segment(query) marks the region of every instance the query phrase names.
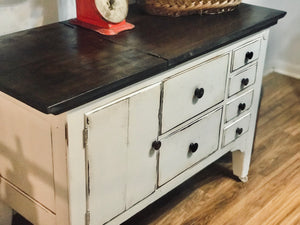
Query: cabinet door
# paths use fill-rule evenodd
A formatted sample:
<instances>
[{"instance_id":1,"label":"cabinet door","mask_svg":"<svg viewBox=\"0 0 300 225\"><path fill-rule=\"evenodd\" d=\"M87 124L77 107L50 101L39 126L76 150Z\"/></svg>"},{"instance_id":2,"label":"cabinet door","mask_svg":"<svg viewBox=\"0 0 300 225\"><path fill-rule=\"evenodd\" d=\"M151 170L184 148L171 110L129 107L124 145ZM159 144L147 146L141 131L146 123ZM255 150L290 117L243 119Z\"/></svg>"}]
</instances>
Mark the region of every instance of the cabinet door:
<instances>
[{"instance_id":1,"label":"cabinet door","mask_svg":"<svg viewBox=\"0 0 300 225\"><path fill-rule=\"evenodd\" d=\"M103 224L125 210L126 180L127 154L127 138L128 116L128 99L102 109L93 113L89 114L87 118L88 122L87 160L88 170L89 196L88 200L89 210L91 214L91 224Z\"/></svg>"},{"instance_id":2,"label":"cabinet door","mask_svg":"<svg viewBox=\"0 0 300 225\"><path fill-rule=\"evenodd\" d=\"M160 87L157 86L134 96L129 99L129 123L128 154L128 166L127 185L126 208L129 208L136 203L152 193L156 189L157 174L156 169L157 155L156 157L157 152L152 148L152 143L157 138L159 125L158 118L160 91Z\"/></svg>"},{"instance_id":3,"label":"cabinet door","mask_svg":"<svg viewBox=\"0 0 300 225\"><path fill-rule=\"evenodd\" d=\"M159 126L158 119L160 88L159 83L130 96L126 99L111 105L94 110L86 115L86 120L88 133L87 142L87 162L89 194L88 202L90 214L91 224L102 224L110 220L150 194L155 190L157 178L156 169L156 153L152 148L152 142L157 139Z\"/></svg>"}]
</instances>

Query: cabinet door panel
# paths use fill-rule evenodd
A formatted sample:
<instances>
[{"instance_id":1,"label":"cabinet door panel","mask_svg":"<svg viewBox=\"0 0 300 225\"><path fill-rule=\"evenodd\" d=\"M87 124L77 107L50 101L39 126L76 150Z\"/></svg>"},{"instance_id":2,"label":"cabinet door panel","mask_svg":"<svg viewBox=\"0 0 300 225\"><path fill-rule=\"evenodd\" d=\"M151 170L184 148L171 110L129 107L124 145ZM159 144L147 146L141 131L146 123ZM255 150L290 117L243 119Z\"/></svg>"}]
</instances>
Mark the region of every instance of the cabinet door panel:
<instances>
[{"instance_id":1,"label":"cabinet door panel","mask_svg":"<svg viewBox=\"0 0 300 225\"><path fill-rule=\"evenodd\" d=\"M91 214L91 224L103 224L125 210L126 178L127 156L127 138L128 116L128 99L120 102L90 114L87 117L89 122L88 129L88 137L87 156L89 167L89 182L90 186L89 207Z\"/></svg>"},{"instance_id":2,"label":"cabinet door panel","mask_svg":"<svg viewBox=\"0 0 300 225\"><path fill-rule=\"evenodd\" d=\"M126 203L127 208L129 208L136 203L152 193L155 190L157 177L156 168L156 151L152 149L152 143L157 137L159 124L158 119L160 88L161 87L158 86L138 94L129 99L129 135L128 158L127 192Z\"/></svg>"}]
</instances>

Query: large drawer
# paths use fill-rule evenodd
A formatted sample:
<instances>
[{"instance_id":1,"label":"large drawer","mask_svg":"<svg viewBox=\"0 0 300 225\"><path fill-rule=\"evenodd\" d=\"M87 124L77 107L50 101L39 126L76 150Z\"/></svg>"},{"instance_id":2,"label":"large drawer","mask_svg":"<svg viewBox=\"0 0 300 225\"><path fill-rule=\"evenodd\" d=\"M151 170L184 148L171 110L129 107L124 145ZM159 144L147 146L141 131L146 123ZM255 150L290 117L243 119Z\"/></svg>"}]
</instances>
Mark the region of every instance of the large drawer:
<instances>
[{"instance_id":1,"label":"large drawer","mask_svg":"<svg viewBox=\"0 0 300 225\"><path fill-rule=\"evenodd\" d=\"M164 81L162 109L162 133L163 133L214 105L224 100L226 79L229 55L227 54L215 58L181 73L176 76Z\"/></svg>"},{"instance_id":2,"label":"large drawer","mask_svg":"<svg viewBox=\"0 0 300 225\"><path fill-rule=\"evenodd\" d=\"M184 128L180 130L176 133L161 140L162 145L161 146L159 158L159 185L162 185L200 160L206 157L218 149L219 138L221 119L222 110L218 109L217 111L210 113Z\"/></svg>"}]
</instances>

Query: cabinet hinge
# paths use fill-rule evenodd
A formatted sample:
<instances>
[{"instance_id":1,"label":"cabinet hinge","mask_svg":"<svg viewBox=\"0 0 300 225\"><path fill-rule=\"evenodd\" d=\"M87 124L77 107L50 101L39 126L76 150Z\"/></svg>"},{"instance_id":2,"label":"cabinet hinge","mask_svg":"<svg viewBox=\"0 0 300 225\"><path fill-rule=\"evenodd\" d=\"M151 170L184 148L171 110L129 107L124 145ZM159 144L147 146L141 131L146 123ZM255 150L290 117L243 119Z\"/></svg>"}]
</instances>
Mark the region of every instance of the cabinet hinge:
<instances>
[{"instance_id":1,"label":"cabinet hinge","mask_svg":"<svg viewBox=\"0 0 300 225\"><path fill-rule=\"evenodd\" d=\"M87 211L85 216L86 218L86 225L90 225L90 211Z\"/></svg>"},{"instance_id":2,"label":"cabinet hinge","mask_svg":"<svg viewBox=\"0 0 300 225\"><path fill-rule=\"evenodd\" d=\"M83 148L87 149L85 148L87 148L88 136L88 128L84 128L83 133Z\"/></svg>"}]
</instances>

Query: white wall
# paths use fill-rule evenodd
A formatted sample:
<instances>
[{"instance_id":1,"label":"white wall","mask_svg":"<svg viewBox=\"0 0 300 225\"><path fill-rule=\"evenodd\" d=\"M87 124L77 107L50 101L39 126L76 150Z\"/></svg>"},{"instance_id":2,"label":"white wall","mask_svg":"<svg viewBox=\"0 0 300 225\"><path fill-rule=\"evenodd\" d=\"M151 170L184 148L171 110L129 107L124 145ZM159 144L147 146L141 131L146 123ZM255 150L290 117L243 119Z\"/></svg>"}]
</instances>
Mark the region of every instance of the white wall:
<instances>
[{"instance_id":1,"label":"white wall","mask_svg":"<svg viewBox=\"0 0 300 225\"><path fill-rule=\"evenodd\" d=\"M60 20L64 20L70 18L75 17L75 0L0 0L0 35L4 35L10 33L35 27L41 26L47 24L56 22Z\"/></svg>"},{"instance_id":2,"label":"white wall","mask_svg":"<svg viewBox=\"0 0 300 225\"><path fill-rule=\"evenodd\" d=\"M300 0L290 0L286 1L282 0L244 0L243 2L282 10L287 11L287 15L283 19L279 20L278 24L271 28L270 38L267 55L265 67L265 74L274 71L299 78L300 78L300 11Z\"/></svg>"}]
</instances>

